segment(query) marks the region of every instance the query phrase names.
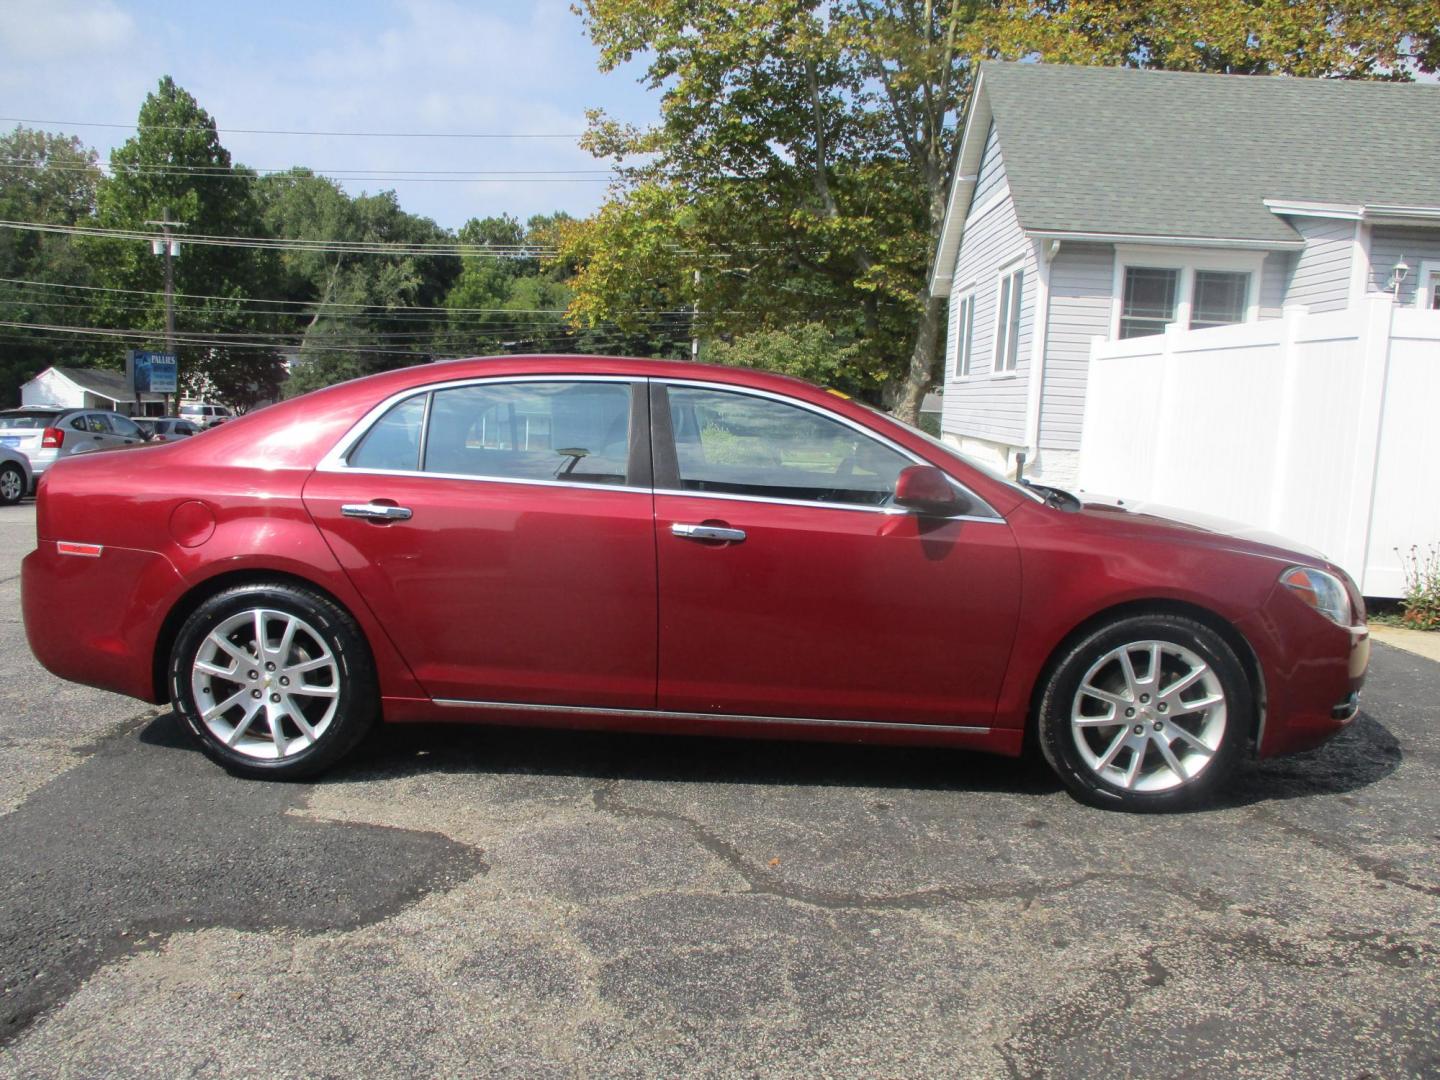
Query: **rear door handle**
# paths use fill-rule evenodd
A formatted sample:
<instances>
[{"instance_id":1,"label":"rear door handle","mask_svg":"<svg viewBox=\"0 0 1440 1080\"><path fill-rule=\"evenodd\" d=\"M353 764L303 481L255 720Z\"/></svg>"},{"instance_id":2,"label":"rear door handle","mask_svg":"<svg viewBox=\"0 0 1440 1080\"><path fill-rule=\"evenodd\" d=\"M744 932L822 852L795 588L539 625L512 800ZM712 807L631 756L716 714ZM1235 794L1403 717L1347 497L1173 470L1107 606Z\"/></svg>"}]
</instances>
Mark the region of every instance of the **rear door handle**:
<instances>
[{"instance_id":1,"label":"rear door handle","mask_svg":"<svg viewBox=\"0 0 1440 1080\"><path fill-rule=\"evenodd\" d=\"M341 506L342 516L381 521L403 521L411 519L413 513L409 508L391 505L372 504L346 504Z\"/></svg>"},{"instance_id":2,"label":"rear door handle","mask_svg":"<svg viewBox=\"0 0 1440 1080\"><path fill-rule=\"evenodd\" d=\"M691 524L673 523L670 528L673 535L686 539L720 541L738 542L746 540L746 532L741 529L701 524Z\"/></svg>"}]
</instances>

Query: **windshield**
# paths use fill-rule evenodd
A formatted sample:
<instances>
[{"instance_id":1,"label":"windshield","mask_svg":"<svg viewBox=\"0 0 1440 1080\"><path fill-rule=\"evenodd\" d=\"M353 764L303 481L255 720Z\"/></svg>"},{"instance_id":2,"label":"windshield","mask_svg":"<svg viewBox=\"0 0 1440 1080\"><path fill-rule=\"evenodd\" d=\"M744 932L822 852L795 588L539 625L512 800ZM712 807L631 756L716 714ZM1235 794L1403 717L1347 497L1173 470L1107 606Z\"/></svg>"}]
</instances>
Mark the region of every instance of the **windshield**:
<instances>
[{"instance_id":1,"label":"windshield","mask_svg":"<svg viewBox=\"0 0 1440 1080\"><path fill-rule=\"evenodd\" d=\"M8 412L0 414L0 428L15 429L43 429L49 427L55 419L57 414L49 412Z\"/></svg>"}]
</instances>

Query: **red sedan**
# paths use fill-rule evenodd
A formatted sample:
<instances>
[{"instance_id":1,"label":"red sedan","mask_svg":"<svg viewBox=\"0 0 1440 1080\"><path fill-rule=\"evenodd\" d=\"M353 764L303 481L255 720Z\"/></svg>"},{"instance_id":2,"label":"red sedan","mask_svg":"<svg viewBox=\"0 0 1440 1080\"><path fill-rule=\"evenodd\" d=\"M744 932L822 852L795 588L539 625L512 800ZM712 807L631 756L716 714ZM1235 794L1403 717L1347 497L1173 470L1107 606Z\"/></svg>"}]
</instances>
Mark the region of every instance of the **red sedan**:
<instances>
[{"instance_id":1,"label":"red sedan","mask_svg":"<svg viewBox=\"0 0 1440 1080\"><path fill-rule=\"evenodd\" d=\"M29 643L42 664L62 677L175 707L209 757L243 776L289 778L313 774L339 760L375 721L463 721L944 746L1017 754L1035 744L1075 794L1099 805L1138 810L1174 808L1214 792L1246 752L1267 756L1317 745L1354 718L1369 654L1363 602L1344 571L1313 554L1001 479L924 434L840 395L782 376L684 363L576 357L511 357L461 361L393 371L313 393L223 425L202 439L59 462L40 487L37 548L23 563L23 607Z\"/></svg>"}]
</instances>

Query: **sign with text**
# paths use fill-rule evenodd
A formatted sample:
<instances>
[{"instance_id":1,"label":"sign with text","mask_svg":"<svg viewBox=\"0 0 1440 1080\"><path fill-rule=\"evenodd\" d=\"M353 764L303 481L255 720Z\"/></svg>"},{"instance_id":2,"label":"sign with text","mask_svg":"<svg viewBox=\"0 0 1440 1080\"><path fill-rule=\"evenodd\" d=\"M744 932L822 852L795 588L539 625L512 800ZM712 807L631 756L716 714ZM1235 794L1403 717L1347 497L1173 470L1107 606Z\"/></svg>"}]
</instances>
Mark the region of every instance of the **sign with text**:
<instances>
[{"instance_id":1,"label":"sign with text","mask_svg":"<svg viewBox=\"0 0 1440 1080\"><path fill-rule=\"evenodd\" d=\"M176 355L132 350L127 354L127 368L130 383L135 393L174 394L178 388L178 365Z\"/></svg>"}]
</instances>

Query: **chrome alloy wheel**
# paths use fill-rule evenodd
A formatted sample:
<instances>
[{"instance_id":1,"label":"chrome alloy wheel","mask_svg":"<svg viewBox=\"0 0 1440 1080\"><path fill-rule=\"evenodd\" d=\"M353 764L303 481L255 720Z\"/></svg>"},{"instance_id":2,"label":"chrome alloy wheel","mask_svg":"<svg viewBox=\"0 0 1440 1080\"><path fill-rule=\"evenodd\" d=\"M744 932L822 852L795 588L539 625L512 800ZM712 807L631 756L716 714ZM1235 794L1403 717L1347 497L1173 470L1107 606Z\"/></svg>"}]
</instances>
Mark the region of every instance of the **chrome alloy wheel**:
<instances>
[{"instance_id":1,"label":"chrome alloy wheel","mask_svg":"<svg viewBox=\"0 0 1440 1080\"><path fill-rule=\"evenodd\" d=\"M303 753L322 737L336 715L340 691L339 667L335 655L315 627L289 612L256 607L226 618L203 639L192 664L191 687L196 709L211 734L225 746L249 758L279 761Z\"/></svg>"},{"instance_id":2,"label":"chrome alloy wheel","mask_svg":"<svg viewBox=\"0 0 1440 1080\"><path fill-rule=\"evenodd\" d=\"M1102 655L1084 674L1071 706L1071 733L1082 760L1099 779L1129 791L1152 792L1172 790L1193 780L1205 770L1220 749L1227 724L1227 705L1222 683L1213 669L1195 652L1169 641L1149 640L1124 644Z\"/></svg>"}]
</instances>

